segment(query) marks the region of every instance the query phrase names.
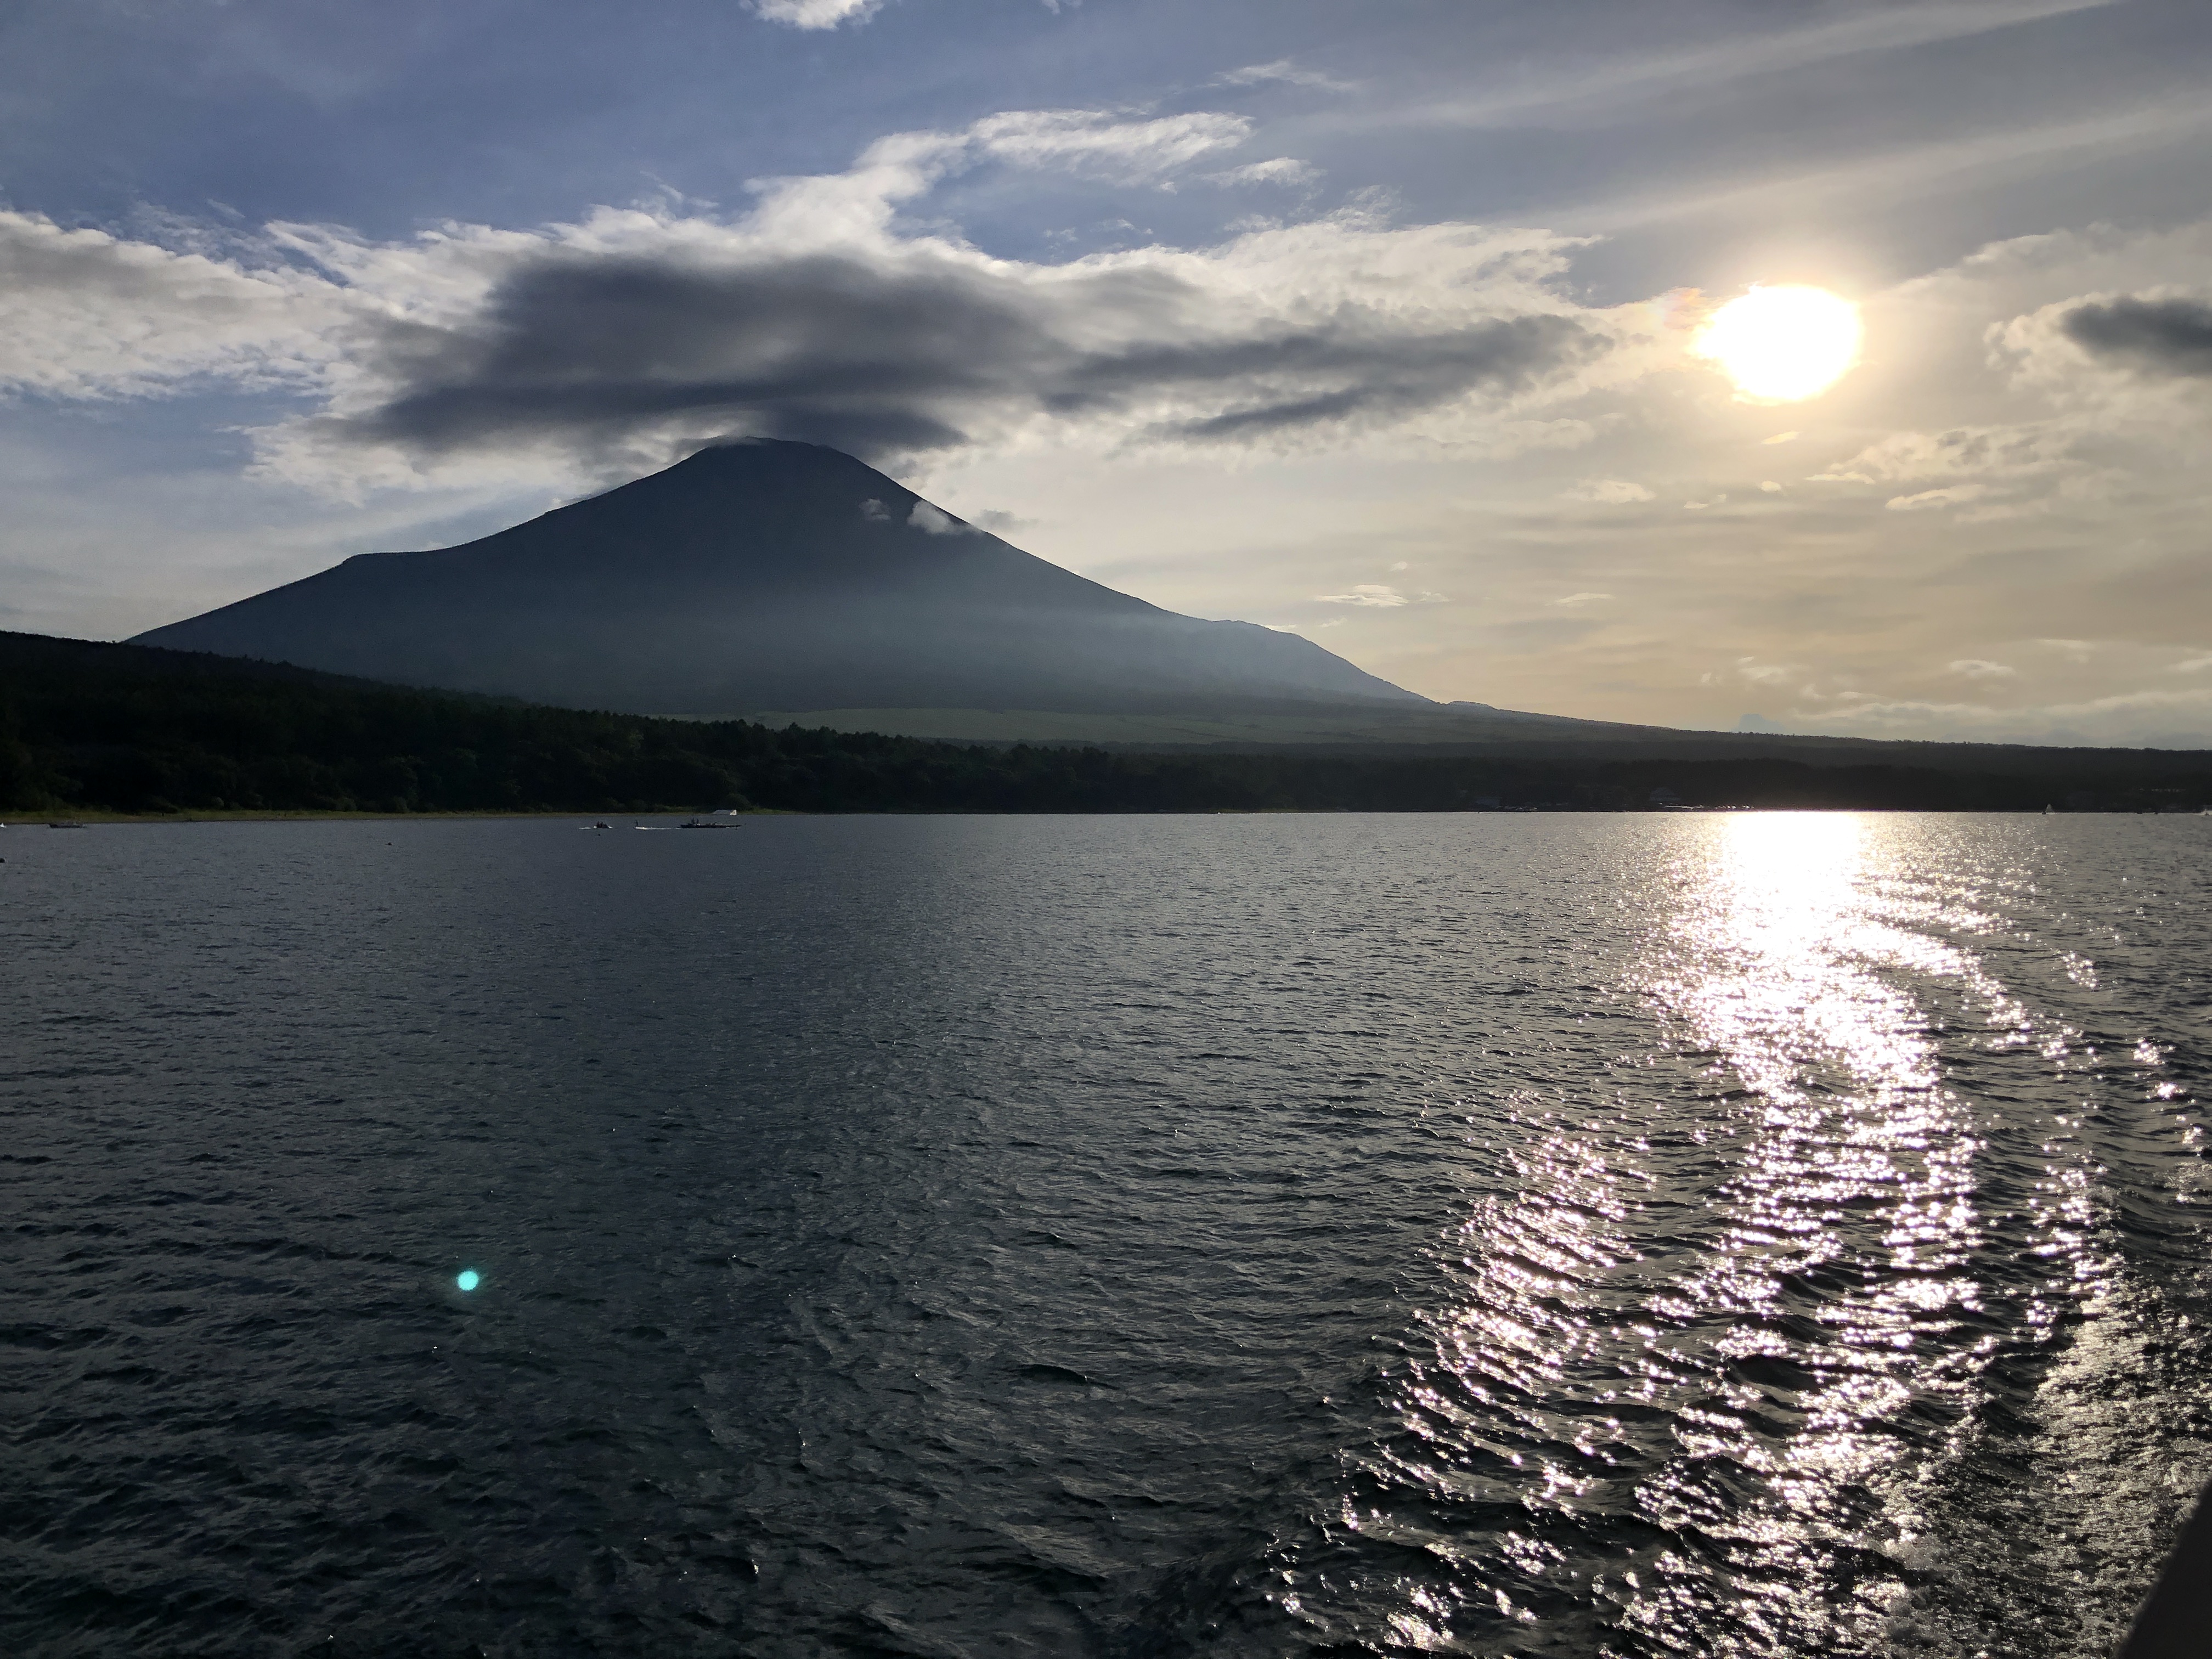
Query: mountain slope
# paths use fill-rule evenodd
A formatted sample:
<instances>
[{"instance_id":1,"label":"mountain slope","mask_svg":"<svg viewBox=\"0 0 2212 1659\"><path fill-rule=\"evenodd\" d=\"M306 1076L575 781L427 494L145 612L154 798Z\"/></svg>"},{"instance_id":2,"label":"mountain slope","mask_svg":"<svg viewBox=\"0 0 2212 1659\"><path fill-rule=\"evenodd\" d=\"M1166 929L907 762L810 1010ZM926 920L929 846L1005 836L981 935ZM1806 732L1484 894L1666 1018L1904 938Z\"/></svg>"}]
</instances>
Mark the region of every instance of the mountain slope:
<instances>
[{"instance_id":1,"label":"mountain slope","mask_svg":"<svg viewBox=\"0 0 2212 1659\"><path fill-rule=\"evenodd\" d=\"M961 524L858 459L818 446L764 440L712 447L666 471L457 549L360 556L312 577L137 637L139 644L264 659L381 680L514 696L558 705L691 716L829 708L1016 708L1097 714L1278 713L1318 706L1433 707L1300 638L1249 623L1189 619L1088 580Z\"/></svg>"}]
</instances>

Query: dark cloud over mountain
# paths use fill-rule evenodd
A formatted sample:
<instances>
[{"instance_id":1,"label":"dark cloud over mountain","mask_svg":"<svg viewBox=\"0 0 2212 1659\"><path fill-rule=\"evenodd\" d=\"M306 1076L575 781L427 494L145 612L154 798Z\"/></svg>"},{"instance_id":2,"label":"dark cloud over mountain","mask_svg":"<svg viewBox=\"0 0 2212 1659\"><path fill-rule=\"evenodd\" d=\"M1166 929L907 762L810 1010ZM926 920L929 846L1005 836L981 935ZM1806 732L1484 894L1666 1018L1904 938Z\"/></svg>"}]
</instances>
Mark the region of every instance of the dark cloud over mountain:
<instances>
[{"instance_id":1,"label":"dark cloud over mountain","mask_svg":"<svg viewBox=\"0 0 2212 1659\"><path fill-rule=\"evenodd\" d=\"M1419 412L1476 392L1509 394L1595 360L1611 343L1582 321L1553 314L1443 320L1348 299L1295 313L1225 310L1218 296L1170 269L1137 264L1039 279L1036 271L921 251L889 257L848 251L758 253L732 264L685 256L556 252L532 257L501 277L475 314L438 326L410 320L380 327L367 360L386 393L372 405L322 417L319 435L435 455L538 441L592 454L620 451L641 431L678 422L696 431L805 439L872 458L946 447L1032 415L1119 416L1159 433L1224 441Z\"/></svg>"}]
</instances>

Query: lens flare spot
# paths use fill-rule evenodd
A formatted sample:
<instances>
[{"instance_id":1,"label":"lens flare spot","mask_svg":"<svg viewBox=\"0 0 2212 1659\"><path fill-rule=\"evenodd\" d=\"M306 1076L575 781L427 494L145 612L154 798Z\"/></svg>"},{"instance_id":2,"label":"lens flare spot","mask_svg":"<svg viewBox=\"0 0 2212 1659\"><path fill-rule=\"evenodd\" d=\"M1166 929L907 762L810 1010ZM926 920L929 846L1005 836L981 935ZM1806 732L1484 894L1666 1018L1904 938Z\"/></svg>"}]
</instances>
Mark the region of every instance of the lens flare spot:
<instances>
[{"instance_id":1,"label":"lens flare spot","mask_svg":"<svg viewBox=\"0 0 2212 1659\"><path fill-rule=\"evenodd\" d=\"M465 1292L472 1291L477 1289L481 1282L480 1275L476 1270L467 1269L459 1273L455 1279L459 1289Z\"/></svg>"},{"instance_id":2,"label":"lens flare spot","mask_svg":"<svg viewBox=\"0 0 2212 1659\"><path fill-rule=\"evenodd\" d=\"M1863 337L1858 307L1836 295L1808 285L1758 286L1715 311L1695 336L1691 348L1696 355L1714 362L1733 380L1741 396L1759 401L1784 402L1809 398L1828 389L1856 363Z\"/></svg>"}]
</instances>

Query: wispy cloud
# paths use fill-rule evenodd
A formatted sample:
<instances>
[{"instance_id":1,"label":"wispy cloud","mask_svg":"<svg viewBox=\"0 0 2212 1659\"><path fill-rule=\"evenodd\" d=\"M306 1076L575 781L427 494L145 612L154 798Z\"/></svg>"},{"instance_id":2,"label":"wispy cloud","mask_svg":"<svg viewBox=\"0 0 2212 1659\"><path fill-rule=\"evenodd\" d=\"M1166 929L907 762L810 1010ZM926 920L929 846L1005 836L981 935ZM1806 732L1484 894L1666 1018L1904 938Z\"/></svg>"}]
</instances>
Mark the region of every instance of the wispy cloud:
<instances>
[{"instance_id":1,"label":"wispy cloud","mask_svg":"<svg viewBox=\"0 0 2212 1659\"><path fill-rule=\"evenodd\" d=\"M1988 486L1979 483L1966 483L1932 489L1907 495L1892 497L1884 503L1889 511L1911 512L1946 507L1976 501L1988 494Z\"/></svg>"},{"instance_id":2,"label":"wispy cloud","mask_svg":"<svg viewBox=\"0 0 2212 1659\"><path fill-rule=\"evenodd\" d=\"M1285 58L1225 71L1215 76L1210 84L1226 87L1243 87L1274 83L1331 90L1349 90L1352 83L1296 64L1293 60Z\"/></svg>"},{"instance_id":3,"label":"wispy cloud","mask_svg":"<svg viewBox=\"0 0 2212 1659\"><path fill-rule=\"evenodd\" d=\"M1303 188L1316 184L1322 176L1320 171L1307 161L1286 157L1279 157L1202 175L1206 182L1226 186L1258 184Z\"/></svg>"},{"instance_id":4,"label":"wispy cloud","mask_svg":"<svg viewBox=\"0 0 2212 1659\"><path fill-rule=\"evenodd\" d=\"M1779 207L1802 213L1816 204L1833 209L1851 202L1875 202L1887 208L1954 190L1965 179L2055 162L2060 158L2144 150L2180 142L2212 127L2212 105L2194 98L2148 103L2116 113L1976 133L1973 137L1893 146L1824 166L1767 167L1685 190L1678 183L1623 196L1561 199L1540 207L1535 215L1541 222L1591 225L1615 234L1635 228L1725 212L1741 214Z\"/></svg>"},{"instance_id":5,"label":"wispy cloud","mask_svg":"<svg viewBox=\"0 0 2212 1659\"><path fill-rule=\"evenodd\" d=\"M1419 604L1449 603L1446 594L1425 591L1408 595L1390 586L1376 584L1358 584L1343 593L1315 596L1319 602L1356 607L1393 609Z\"/></svg>"},{"instance_id":6,"label":"wispy cloud","mask_svg":"<svg viewBox=\"0 0 2212 1659\"><path fill-rule=\"evenodd\" d=\"M1347 592L1315 596L1320 602L1358 607L1394 608L1402 607L1412 602L1391 586L1374 584L1354 585Z\"/></svg>"},{"instance_id":7,"label":"wispy cloud","mask_svg":"<svg viewBox=\"0 0 2212 1659\"><path fill-rule=\"evenodd\" d=\"M2002 707L1982 703L1875 698L1856 701L1846 708L1796 712L1796 729L1842 735L1936 737L1963 740L2091 744L2120 744L2195 748L2212 743L2212 690L2134 691L2075 701Z\"/></svg>"},{"instance_id":8,"label":"wispy cloud","mask_svg":"<svg viewBox=\"0 0 2212 1659\"><path fill-rule=\"evenodd\" d=\"M1148 119L1128 119L1104 111L1049 110L1008 112L982 118L968 130L967 138L990 157L1024 167L1058 167L1133 183L1152 182L1216 152L1242 144L1249 136L1252 123L1243 116L1203 112Z\"/></svg>"},{"instance_id":9,"label":"wispy cloud","mask_svg":"<svg viewBox=\"0 0 2212 1659\"><path fill-rule=\"evenodd\" d=\"M1367 112L1360 118L1364 125L1510 125L1539 117L1625 115L1632 101L1790 70L1843 57L1912 48L2118 3L2121 0L1923 0L1916 5L1872 8L1765 34L1741 32L1728 40L1672 53L1640 52L1570 65L1469 95Z\"/></svg>"}]
</instances>

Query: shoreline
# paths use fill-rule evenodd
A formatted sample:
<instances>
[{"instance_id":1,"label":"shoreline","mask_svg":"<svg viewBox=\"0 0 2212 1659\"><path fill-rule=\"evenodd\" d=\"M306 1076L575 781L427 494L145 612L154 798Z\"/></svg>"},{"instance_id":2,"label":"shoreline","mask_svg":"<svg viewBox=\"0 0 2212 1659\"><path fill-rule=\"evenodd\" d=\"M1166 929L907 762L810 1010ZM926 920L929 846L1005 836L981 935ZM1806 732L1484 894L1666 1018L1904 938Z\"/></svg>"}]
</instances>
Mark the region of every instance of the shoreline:
<instances>
[{"instance_id":1,"label":"shoreline","mask_svg":"<svg viewBox=\"0 0 2212 1659\"><path fill-rule=\"evenodd\" d=\"M223 823L604 820L612 828L646 818L717 817L726 823L775 817L1077 817L1349 816L1474 817L1544 816L1721 817L1757 813L1943 814L1977 817L2212 817L2204 809L2076 809L2050 812L2031 808L1829 806L1593 807L1554 805L1477 809L1257 807L1107 811L1051 810L995 811L970 809L813 812L775 808L747 808L732 817L723 808L704 812L672 809L605 812L592 811L425 811L404 812L325 810L225 810L155 814L133 814L92 810L72 815L0 818L0 832L102 826L167 825Z\"/></svg>"}]
</instances>

